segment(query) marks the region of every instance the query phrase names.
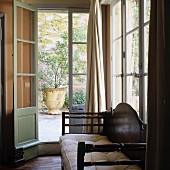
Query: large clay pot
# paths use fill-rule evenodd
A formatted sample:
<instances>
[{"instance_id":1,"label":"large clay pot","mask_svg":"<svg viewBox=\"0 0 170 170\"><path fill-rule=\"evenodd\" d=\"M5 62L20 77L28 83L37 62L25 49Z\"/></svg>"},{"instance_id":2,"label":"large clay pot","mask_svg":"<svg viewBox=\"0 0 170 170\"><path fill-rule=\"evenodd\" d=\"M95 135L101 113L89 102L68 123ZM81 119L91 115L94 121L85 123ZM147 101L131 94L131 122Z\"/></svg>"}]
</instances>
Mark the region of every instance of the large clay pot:
<instances>
[{"instance_id":1,"label":"large clay pot","mask_svg":"<svg viewBox=\"0 0 170 170\"><path fill-rule=\"evenodd\" d=\"M49 89L44 89L44 100L46 105L48 109L48 114L58 114L62 112L60 110L63 106L65 98L66 90L65 88L47 88Z\"/></svg>"}]
</instances>

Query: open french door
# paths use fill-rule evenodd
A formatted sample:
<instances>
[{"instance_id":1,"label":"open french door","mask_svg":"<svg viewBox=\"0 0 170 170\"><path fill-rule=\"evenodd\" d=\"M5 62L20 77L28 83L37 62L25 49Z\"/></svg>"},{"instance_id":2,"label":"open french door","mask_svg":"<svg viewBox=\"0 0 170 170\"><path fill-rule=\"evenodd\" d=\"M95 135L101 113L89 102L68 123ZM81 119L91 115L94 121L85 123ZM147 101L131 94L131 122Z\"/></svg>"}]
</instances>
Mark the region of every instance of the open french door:
<instances>
[{"instance_id":1,"label":"open french door","mask_svg":"<svg viewBox=\"0 0 170 170\"><path fill-rule=\"evenodd\" d=\"M38 139L38 109L37 105L38 101L37 96L37 40L37 10L33 7L18 0L14 0L14 140L15 148L24 148L24 158L27 159L34 157L38 155L38 148L37 146L39 142Z\"/></svg>"}]
</instances>

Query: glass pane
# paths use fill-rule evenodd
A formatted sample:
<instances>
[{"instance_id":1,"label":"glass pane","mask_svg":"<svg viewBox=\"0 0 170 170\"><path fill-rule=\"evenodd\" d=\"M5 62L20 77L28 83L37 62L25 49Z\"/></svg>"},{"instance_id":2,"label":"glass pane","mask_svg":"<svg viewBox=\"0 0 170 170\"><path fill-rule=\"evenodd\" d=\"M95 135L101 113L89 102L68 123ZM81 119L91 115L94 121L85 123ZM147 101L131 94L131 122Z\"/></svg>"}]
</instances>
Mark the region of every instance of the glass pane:
<instances>
[{"instance_id":1,"label":"glass pane","mask_svg":"<svg viewBox=\"0 0 170 170\"><path fill-rule=\"evenodd\" d=\"M113 63L113 74L121 74L122 72L122 43L121 39L118 40L113 43L113 55L112 59Z\"/></svg>"},{"instance_id":2,"label":"glass pane","mask_svg":"<svg viewBox=\"0 0 170 170\"><path fill-rule=\"evenodd\" d=\"M126 40L127 43L126 44L127 53L126 56L126 72L129 73L135 73L133 72L139 73L139 35L138 30L133 32L132 33L127 35Z\"/></svg>"},{"instance_id":3,"label":"glass pane","mask_svg":"<svg viewBox=\"0 0 170 170\"><path fill-rule=\"evenodd\" d=\"M17 72L20 73L27 73L27 74L31 73L35 73L35 66L33 61L35 60L34 51L34 45L32 44L20 42L18 42L17 45Z\"/></svg>"},{"instance_id":4,"label":"glass pane","mask_svg":"<svg viewBox=\"0 0 170 170\"><path fill-rule=\"evenodd\" d=\"M127 95L126 99L127 103L129 103L138 113L139 111L139 78L133 77L134 76L130 76L126 77L126 97Z\"/></svg>"},{"instance_id":5,"label":"glass pane","mask_svg":"<svg viewBox=\"0 0 170 170\"><path fill-rule=\"evenodd\" d=\"M121 18L121 1L119 1L119 2L115 4L113 8L113 13L112 11L113 15L112 21L113 23L112 28L113 32L112 30L113 36L113 40L116 38L121 36L121 29L122 31L121 26L122 25Z\"/></svg>"},{"instance_id":6,"label":"glass pane","mask_svg":"<svg viewBox=\"0 0 170 170\"><path fill-rule=\"evenodd\" d=\"M87 45L85 44L74 44L73 47L73 73L86 73L87 69Z\"/></svg>"},{"instance_id":7,"label":"glass pane","mask_svg":"<svg viewBox=\"0 0 170 170\"><path fill-rule=\"evenodd\" d=\"M148 76L145 76L144 79L144 84L145 90L144 88L145 92L144 90L145 102L144 108L145 120L143 121L147 122L147 106L148 92Z\"/></svg>"},{"instance_id":8,"label":"glass pane","mask_svg":"<svg viewBox=\"0 0 170 170\"><path fill-rule=\"evenodd\" d=\"M17 93L18 93L17 96L17 105L18 103L17 107L20 108L31 107L36 105L36 93L35 82L35 78L33 77L27 77L19 76L17 79L17 90L18 88Z\"/></svg>"},{"instance_id":9,"label":"glass pane","mask_svg":"<svg viewBox=\"0 0 170 170\"><path fill-rule=\"evenodd\" d=\"M34 17L33 12L26 9L25 9L18 7L17 8L17 38L25 40L34 40L34 36L33 38L34 32L33 32L34 30L34 24L33 26Z\"/></svg>"},{"instance_id":10,"label":"glass pane","mask_svg":"<svg viewBox=\"0 0 170 170\"><path fill-rule=\"evenodd\" d=\"M88 22L89 14L87 13L74 13L73 16L73 42L86 42L87 40L87 34Z\"/></svg>"},{"instance_id":11,"label":"glass pane","mask_svg":"<svg viewBox=\"0 0 170 170\"><path fill-rule=\"evenodd\" d=\"M120 77L113 77L113 94L112 99L113 103L112 107L115 108L117 105L118 104L121 102L122 102L122 78Z\"/></svg>"},{"instance_id":12,"label":"glass pane","mask_svg":"<svg viewBox=\"0 0 170 170\"><path fill-rule=\"evenodd\" d=\"M126 30L127 32L137 27L138 25L139 27L139 0L126 0Z\"/></svg>"},{"instance_id":13,"label":"glass pane","mask_svg":"<svg viewBox=\"0 0 170 170\"><path fill-rule=\"evenodd\" d=\"M151 3L150 5L151 1L152 0L144 0L144 22L146 22L150 20L150 7Z\"/></svg>"},{"instance_id":14,"label":"glass pane","mask_svg":"<svg viewBox=\"0 0 170 170\"><path fill-rule=\"evenodd\" d=\"M74 105L81 104L85 104L86 94L86 75L77 75L79 76L75 75L77 76L73 76L73 103Z\"/></svg>"},{"instance_id":15,"label":"glass pane","mask_svg":"<svg viewBox=\"0 0 170 170\"><path fill-rule=\"evenodd\" d=\"M148 71L148 54L149 40L149 24L145 26L144 29L144 72L147 73Z\"/></svg>"}]
</instances>

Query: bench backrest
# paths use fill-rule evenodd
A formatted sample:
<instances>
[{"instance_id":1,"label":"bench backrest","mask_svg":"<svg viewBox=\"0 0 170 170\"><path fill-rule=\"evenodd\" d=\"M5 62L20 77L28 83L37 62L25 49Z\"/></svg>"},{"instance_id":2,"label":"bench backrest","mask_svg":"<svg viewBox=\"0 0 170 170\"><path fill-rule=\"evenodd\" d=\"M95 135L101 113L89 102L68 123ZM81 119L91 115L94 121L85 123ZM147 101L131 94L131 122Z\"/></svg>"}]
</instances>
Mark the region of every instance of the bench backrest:
<instances>
[{"instance_id":1,"label":"bench backrest","mask_svg":"<svg viewBox=\"0 0 170 170\"><path fill-rule=\"evenodd\" d=\"M118 106L114 109L113 113L107 113L109 114L105 115L104 122L104 133L109 139L110 140L115 143L133 143L146 142L146 126L139 118L137 113L129 104L125 103L121 103L117 105Z\"/></svg>"}]
</instances>

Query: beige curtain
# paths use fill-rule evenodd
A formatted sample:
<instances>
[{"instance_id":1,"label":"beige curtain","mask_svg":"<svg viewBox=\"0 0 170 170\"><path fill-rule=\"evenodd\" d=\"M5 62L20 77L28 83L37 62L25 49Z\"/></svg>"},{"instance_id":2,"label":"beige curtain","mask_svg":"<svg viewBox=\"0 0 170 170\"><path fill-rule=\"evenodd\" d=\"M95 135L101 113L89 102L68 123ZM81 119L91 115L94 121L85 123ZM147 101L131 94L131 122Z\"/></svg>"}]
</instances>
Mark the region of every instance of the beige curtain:
<instances>
[{"instance_id":1,"label":"beige curtain","mask_svg":"<svg viewBox=\"0 0 170 170\"><path fill-rule=\"evenodd\" d=\"M104 111L106 110L105 93L104 71L103 64L103 60L102 39L102 23L101 6L99 0L91 0L91 3L89 16L87 45L87 83L86 104L86 111L89 112L99 112Z\"/></svg>"},{"instance_id":2,"label":"beige curtain","mask_svg":"<svg viewBox=\"0 0 170 170\"><path fill-rule=\"evenodd\" d=\"M169 133L170 129L170 42L169 44L170 38L170 23L169 9L169 5L167 0L151 0L151 15L150 24L149 55L149 59L148 82L148 128L147 143L146 166L146 170L170 170L170 137Z\"/></svg>"}]
</instances>

